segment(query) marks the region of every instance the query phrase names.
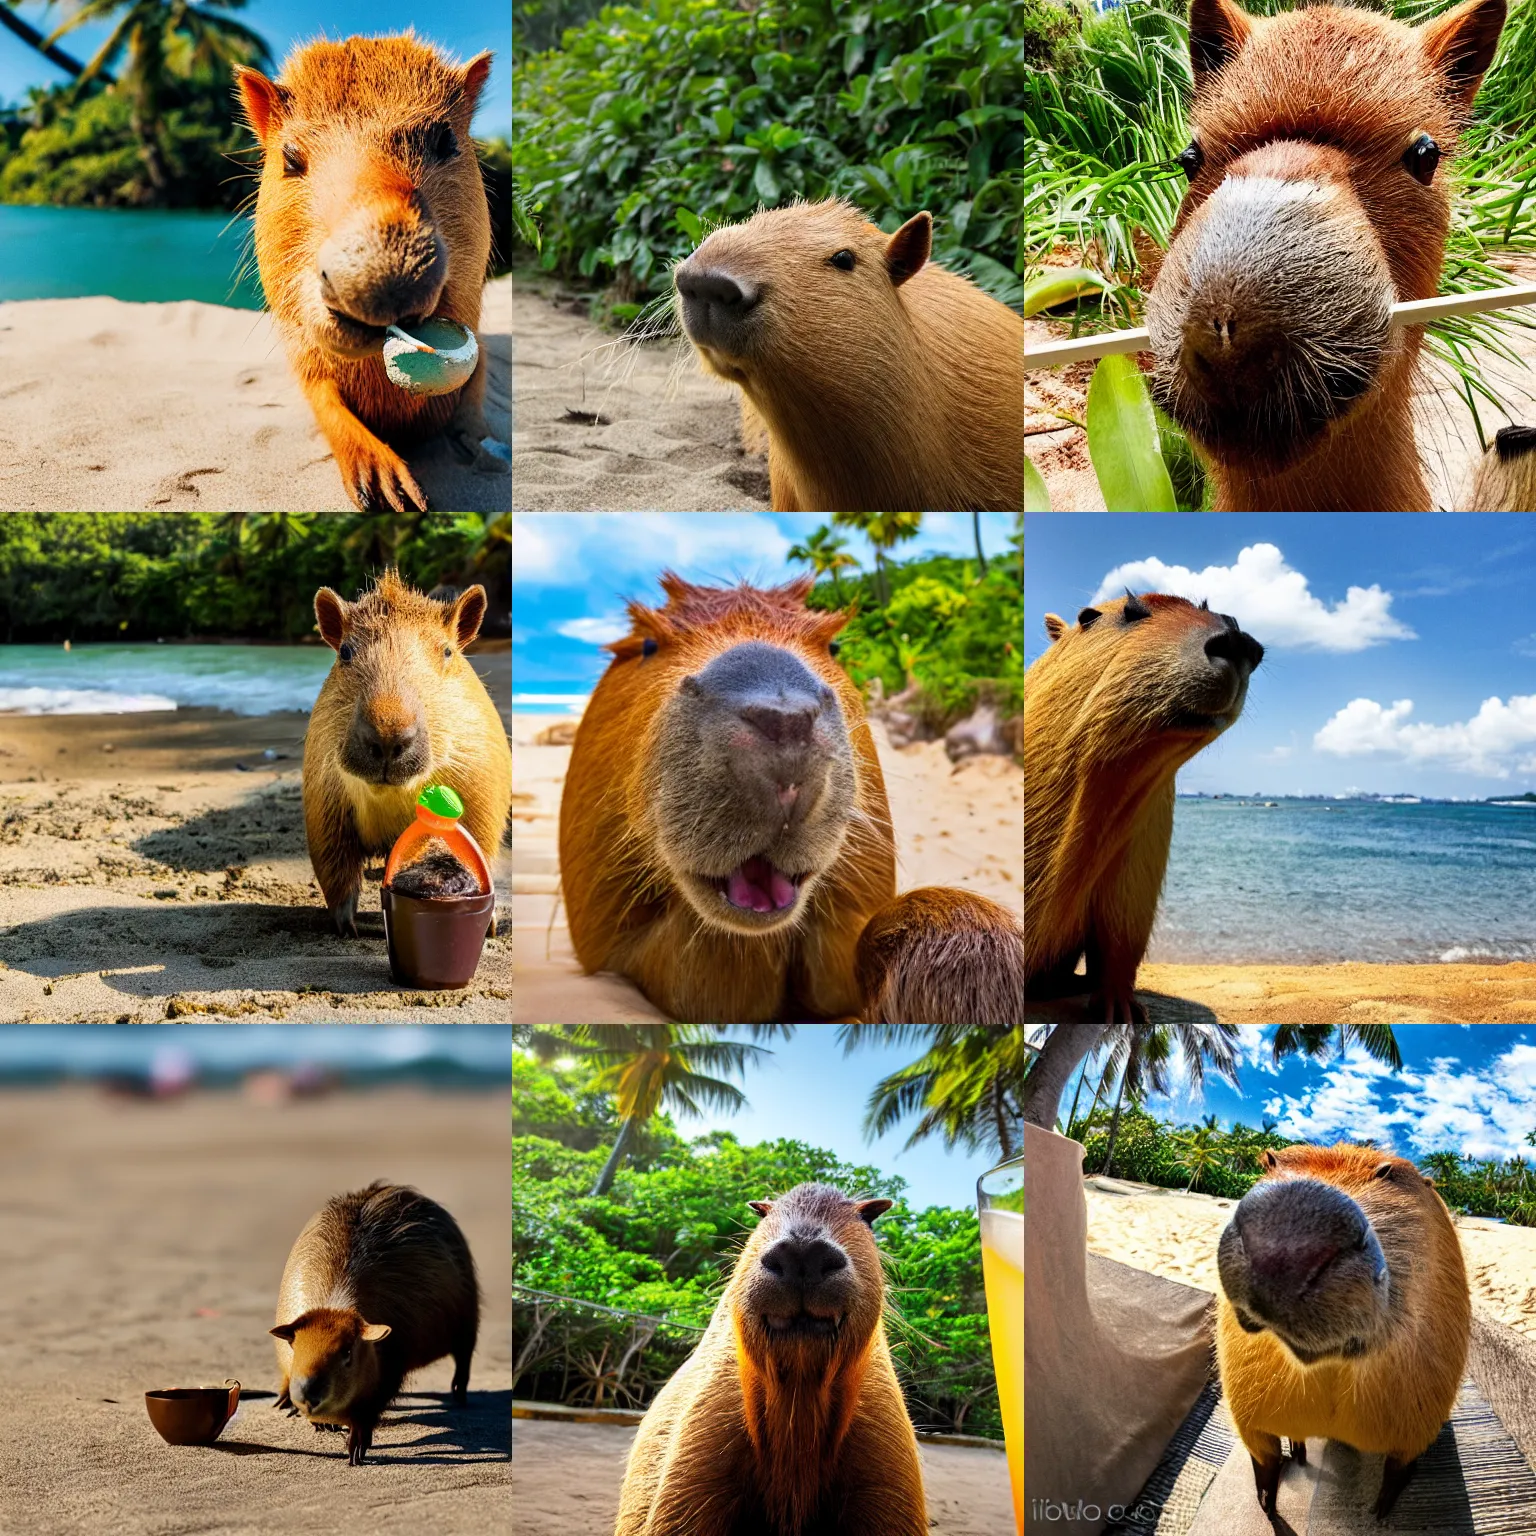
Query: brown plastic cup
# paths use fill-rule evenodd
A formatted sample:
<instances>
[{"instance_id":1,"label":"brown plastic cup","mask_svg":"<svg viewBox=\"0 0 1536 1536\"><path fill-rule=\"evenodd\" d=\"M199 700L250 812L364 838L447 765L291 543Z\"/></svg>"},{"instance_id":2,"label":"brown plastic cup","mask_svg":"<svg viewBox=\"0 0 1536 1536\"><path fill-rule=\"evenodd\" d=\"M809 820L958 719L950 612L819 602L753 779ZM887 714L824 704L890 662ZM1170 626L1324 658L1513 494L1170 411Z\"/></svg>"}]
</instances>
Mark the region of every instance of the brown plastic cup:
<instances>
[{"instance_id":1,"label":"brown plastic cup","mask_svg":"<svg viewBox=\"0 0 1536 1536\"><path fill-rule=\"evenodd\" d=\"M240 1395L240 1383L231 1379L224 1387L149 1391L145 1393L146 1409L152 1425L167 1443L175 1445L210 1444L217 1440L222 1430L236 1411Z\"/></svg>"},{"instance_id":2,"label":"brown plastic cup","mask_svg":"<svg viewBox=\"0 0 1536 1536\"><path fill-rule=\"evenodd\" d=\"M495 910L494 891L463 897L421 898L398 894L387 885L380 888L391 976L397 984L419 989L461 988L467 985L474 976Z\"/></svg>"}]
</instances>

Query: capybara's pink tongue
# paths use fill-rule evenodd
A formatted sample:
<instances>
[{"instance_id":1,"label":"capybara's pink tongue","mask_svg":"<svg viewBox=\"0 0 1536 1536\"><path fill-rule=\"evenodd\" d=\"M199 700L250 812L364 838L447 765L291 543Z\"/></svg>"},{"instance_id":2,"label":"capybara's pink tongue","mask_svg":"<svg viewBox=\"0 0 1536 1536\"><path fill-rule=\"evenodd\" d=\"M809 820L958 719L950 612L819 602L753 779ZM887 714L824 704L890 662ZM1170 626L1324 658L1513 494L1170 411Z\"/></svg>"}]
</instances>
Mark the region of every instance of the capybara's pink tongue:
<instances>
[{"instance_id":1,"label":"capybara's pink tongue","mask_svg":"<svg viewBox=\"0 0 1536 1536\"><path fill-rule=\"evenodd\" d=\"M737 907L764 913L789 907L796 898L796 886L764 856L755 856L747 860L727 877L727 899Z\"/></svg>"}]
</instances>

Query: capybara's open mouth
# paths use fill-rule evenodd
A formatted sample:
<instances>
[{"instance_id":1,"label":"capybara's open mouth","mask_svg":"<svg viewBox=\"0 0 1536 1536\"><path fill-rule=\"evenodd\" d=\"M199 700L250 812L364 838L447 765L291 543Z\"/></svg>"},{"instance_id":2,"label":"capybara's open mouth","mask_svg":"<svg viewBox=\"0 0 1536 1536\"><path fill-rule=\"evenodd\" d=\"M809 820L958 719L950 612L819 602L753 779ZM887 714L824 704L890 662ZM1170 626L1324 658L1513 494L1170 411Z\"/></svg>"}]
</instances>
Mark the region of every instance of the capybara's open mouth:
<instances>
[{"instance_id":1,"label":"capybara's open mouth","mask_svg":"<svg viewBox=\"0 0 1536 1536\"><path fill-rule=\"evenodd\" d=\"M358 320L338 309L327 305L327 310L332 326L346 349L350 352L380 349L387 334L387 329Z\"/></svg>"},{"instance_id":2,"label":"capybara's open mouth","mask_svg":"<svg viewBox=\"0 0 1536 1536\"><path fill-rule=\"evenodd\" d=\"M765 1330L774 1337L791 1337L795 1336L834 1339L839 1335L843 1321L843 1314L824 1316L803 1310L795 1314L777 1316L767 1313L762 1314L762 1320Z\"/></svg>"},{"instance_id":3,"label":"capybara's open mouth","mask_svg":"<svg viewBox=\"0 0 1536 1536\"><path fill-rule=\"evenodd\" d=\"M719 893L735 909L765 914L786 912L796 904L804 875L787 873L778 869L766 855L757 855L745 860L725 877L701 877Z\"/></svg>"}]
</instances>

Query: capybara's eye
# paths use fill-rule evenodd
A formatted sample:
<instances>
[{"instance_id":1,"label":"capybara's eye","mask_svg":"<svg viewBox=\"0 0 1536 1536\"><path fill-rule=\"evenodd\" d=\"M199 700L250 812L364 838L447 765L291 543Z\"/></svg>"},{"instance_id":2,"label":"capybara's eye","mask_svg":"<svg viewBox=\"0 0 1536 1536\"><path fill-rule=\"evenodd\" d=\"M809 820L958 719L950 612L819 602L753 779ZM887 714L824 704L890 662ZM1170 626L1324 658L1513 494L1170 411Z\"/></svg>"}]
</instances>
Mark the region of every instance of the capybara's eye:
<instances>
[{"instance_id":1,"label":"capybara's eye","mask_svg":"<svg viewBox=\"0 0 1536 1536\"><path fill-rule=\"evenodd\" d=\"M343 662L349 662L353 657L354 653L354 649L350 643L344 642L338 648L338 653L339 659Z\"/></svg>"},{"instance_id":2,"label":"capybara's eye","mask_svg":"<svg viewBox=\"0 0 1536 1536\"><path fill-rule=\"evenodd\" d=\"M842 271L853 271L856 264L855 254L850 250L844 249L836 252L829 259L830 264Z\"/></svg>"},{"instance_id":3,"label":"capybara's eye","mask_svg":"<svg viewBox=\"0 0 1536 1536\"><path fill-rule=\"evenodd\" d=\"M1185 172L1187 179L1192 181L1202 167L1204 162L1203 153L1197 143L1193 142L1177 157L1177 163Z\"/></svg>"},{"instance_id":4,"label":"capybara's eye","mask_svg":"<svg viewBox=\"0 0 1536 1536\"><path fill-rule=\"evenodd\" d=\"M658 642L652 637L646 636L642 642L642 656L647 657L655 654L658 649Z\"/></svg>"},{"instance_id":5,"label":"capybara's eye","mask_svg":"<svg viewBox=\"0 0 1536 1536\"><path fill-rule=\"evenodd\" d=\"M841 641L834 639L828 645L829 653L836 658L840 653L841 647Z\"/></svg>"},{"instance_id":6,"label":"capybara's eye","mask_svg":"<svg viewBox=\"0 0 1536 1536\"><path fill-rule=\"evenodd\" d=\"M1089 629L1101 616L1100 610L1090 607L1086 607L1077 614L1077 622L1083 630Z\"/></svg>"},{"instance_id":7,"label":"capybara's eye","mask_svg":"<svg viewBox=\"0 0 1536 1536\"><path fill-rule=\"evenodd\" d=\"M450 124L442 123L429 130L428 141L428 151L438 161L445 161L456 157L459 151L456 136Z\"/></svg>"},{"instance_id":8,"label":"capybara's eye","mask_svg":"<svg viewBox=\"0 0 1536 1536\"><path fill-rule=\"evenodd\" d=\"M1431 183L1440 159L1440 150L1435 141L1426 133L1421 133L1405 153L1403 159L1404 167L1422 184L1427 186Z\"/></svg>"},{"instance_id":9,"label":"capybara's eye","mask_svg":"<svg viewBox=\"0 0 1536 1536\"><path fill-rule=\"evenodd\" d=\"M284 175L290 177L301 177L307 173L307 160L301 150L293 144L285 143L282 149Z\"/></svg>"},{"instance_id":10,"label":"capybara's eye","mask_svg":"<svg viewBox=\"0 0 1536 1536\"><path fill-rule=\"evenodd\" d=\"M448 659L452 657L453 651L451 644L445 644L443 648L443 655L444 659Z\"/></svg>"}]
</instances>

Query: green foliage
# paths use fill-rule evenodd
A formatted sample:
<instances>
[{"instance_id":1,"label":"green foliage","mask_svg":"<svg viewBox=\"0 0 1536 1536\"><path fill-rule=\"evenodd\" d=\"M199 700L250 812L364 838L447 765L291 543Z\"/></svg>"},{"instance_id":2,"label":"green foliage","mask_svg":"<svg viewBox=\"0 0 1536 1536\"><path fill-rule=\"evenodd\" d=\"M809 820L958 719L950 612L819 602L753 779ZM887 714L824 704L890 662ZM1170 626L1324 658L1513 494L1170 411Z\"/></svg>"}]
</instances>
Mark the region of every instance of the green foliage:
<instances>
[{"instance_id":1,"label":"green foliage","mask_svg":"<svg viewBox=\"0 0 1536 1536\"><path fill-rule=\"evenodd\" d=\"M510 514L424 514L414 519L378 515L11 513L0 519L0 632L6 642L213 637L298 641L313 631L312 595L321 584L350 596L386 563L398 563L404 577L420 587L483 582L490 597L485 633L491 635L510 605Z\"/></svg>"},{"instance_id":2,"label":"green foliage","mask_svg":"<svg viewBox=\"0 0 1536 1536\"><path fill-rule=\"evenodd\" d=\"M609 1196L594 1199L588 1193L605 1160L606 1147L577 1148L603 1113L583 1096L584 1068L545 1066L525 1058L514 1066L514 1104L523 1121L546 1120L560 1139L515 1133L512 1144L513 1280L520 1286L701 1327L706 1324L745 1236L756 1220L745 1202L776 1195L803 1181L829 1182L851 1195L892 1198L897 1203L874 1227L886 1259L893 1313L888 1326L915 1423L1001 1436L987 1334L976 1213L940 1207L915 1212L902 1197L906 1183L871 1166L844 1163L831 1152L789 1139L744 1146L729 1132L716 1132L685 1144L671 1132L621 1168ZM631 1324L597 1319L584 1338L583 1352L622 1348ZM518 1392L557 1391L563 1380L579 1390L579 1362L565 1362L519 1384ZM563 1125L547 1120L568 1102L572 1118Z\"/></svg>"},{"instance_id":3,"label":"green foliage","mask_svg":"<svg viewBox=\"0 0 1536 1536\"><path fill-rule=\"evenodd\" d=\"M909 672L922 691L917 710L932 729L945 728L970 712L983 685L989 687L1004 717L1022 712L1023 666L1022 563L999 551L989 551L988 571L979 580L977 562L946 556L930 556L884 566L892 597L884 607L878 604L873 574L841 577L842 603L829 582L817 583L808 600L811 607L828 609L855 603L858 611L842 633L839 660L858 686L866 688L879 676L888 698L907 686Z\"/></svg>"},{"instance_id":4,"label":"green foliage","mask_svg":"<svg viewBox=\"0 0 1536 1536\"><path fill-rule=\"evenodd\" d=\"M722 0L660 0L645 8L613 7L563 39L563 49L520 58L514 67L514 154L516 182L540 214L543 267L566 275L613 282L622 301L665 291L668 270L712 228L801 197L847 196L888 232L925 207L936 215L934 259L963 270L1006 303L1021 300L1022 113L1016 104L1046 34L1009 0L767 0L745 9Z\"/></svg>"},{"instance_id":5,"label":"green foliage","mask_svg":"<svg viewBox=\"0 0 1536 1536\"><path fill-rule=\"evenodd\" d=\"M1159 430L1146 384L1132 357L1112 355L1099 359L1088 389L1086 417L1089 452L1107 509L1112 512L1138 511L1165 512L1177 510L1171 479L1161 453Z\"/></svg>"}]
</instances>

